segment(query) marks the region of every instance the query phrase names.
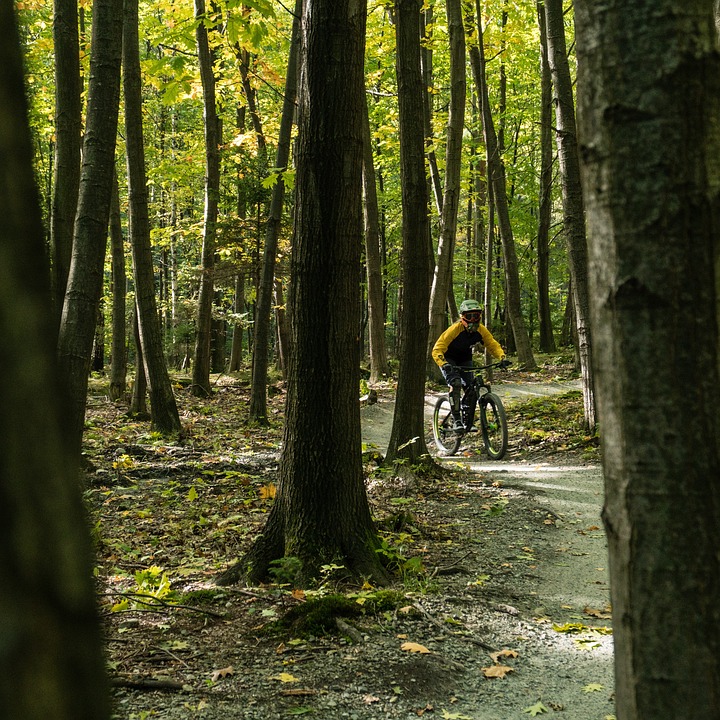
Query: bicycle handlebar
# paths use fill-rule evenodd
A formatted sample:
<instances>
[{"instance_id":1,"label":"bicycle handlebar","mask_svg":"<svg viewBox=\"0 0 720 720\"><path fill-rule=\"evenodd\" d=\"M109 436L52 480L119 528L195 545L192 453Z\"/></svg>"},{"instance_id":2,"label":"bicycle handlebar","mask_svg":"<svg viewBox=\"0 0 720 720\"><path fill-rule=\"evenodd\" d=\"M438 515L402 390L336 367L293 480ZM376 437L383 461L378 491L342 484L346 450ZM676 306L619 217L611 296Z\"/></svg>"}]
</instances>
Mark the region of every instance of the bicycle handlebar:
<instances>
[{"instance_id":1,"label":"bicycle handlebar","mask_svg":"<svg viewBox=\"0 0 720 720\"><path fill-rule=\"evenodd\" d=\"M497 361L486 365L480 366L476 366L474 365L471 367L452 365L450 366L454 369L460 370L468 372L476 372L495 367L505 368L512 364L511 361L504 360L502 361Z\"/></svg>"}]
</instances>

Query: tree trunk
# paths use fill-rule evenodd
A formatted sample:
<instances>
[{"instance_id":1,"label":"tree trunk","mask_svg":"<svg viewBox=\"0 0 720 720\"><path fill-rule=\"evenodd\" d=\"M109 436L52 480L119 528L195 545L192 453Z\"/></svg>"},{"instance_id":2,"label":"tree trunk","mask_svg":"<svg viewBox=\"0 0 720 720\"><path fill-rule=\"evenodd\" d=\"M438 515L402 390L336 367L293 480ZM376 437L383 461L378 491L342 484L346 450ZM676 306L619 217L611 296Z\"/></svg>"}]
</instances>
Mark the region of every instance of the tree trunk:
<instances>
[{"instance_id":1,"label":"tree trunk","mask_svg":"<svg viewBox=\"0 0 720 720\"><path fill-rule=\"evenodd\" d=\"M539 348L541 352L551 353L557 351L553 332L549 294L549 241L552 206L552 175L553 161L552 138L552 80L548 58L546 25L543 0L540 0L537 5L541 44L541 98L540 149L541 161L538 208L537 253L537 276L539 339Z\"/></svg>"},{"instance_id":2,"label":"tree trunk","mask_svg":"<svg viewBox=\"0 0 720 720\"><path fill-rule=\"evenodd\" d=\"M196 396L207 396L211 395L210 376L210 347L212 320L212 307L214 292L215 257L220 179L220 123L217 113L213 54L210 49L207 29L204 23L206 16L205 0L195 0L195 14L198 21L196 35L200 73L203 91L205 155L206 159L205 198L201 260L201 274L196 319L196 341L194 354L192 394Z\"/></svg>"},{"instance_id":3,"label":"tree trunk","mask_svg":"<svg viewBox=\"0 0 720 720\"><path fill-rule=\"evenodd\" d=\"M110 228L110 237L112 268L112 321L111 364L109 390L109 398L114 401L122 398L126 390L127 364L127 349L126 307L127 285L124 244L120 213L118 181L115 173L113 183L111 203Z\"/></svg>"},{"instance_id":4,"label":"tree trunk","mask_svg":"<svg viewBox=\"0 0 720 720\"><path fill-rule=\"evenodd\" d=\"M376 551L378 544L365 492L361 459L359 393L360 250L362 241L362 105L364 101L363 68L366 4L355 0L312 0L304 9L301 59L296 215L291 262L291 281L289 301L291 335L286 418L277 495L263 532L246 557L220 579L228 583L247 571L251 581L266 578L270 561L286 556L300 559L300 583L318 573L322 564L341 561L353 575L384 579Z\"/></svg>"},{"instance_id":5,"label":"tree trunk","mask_svg":"<svg viewBox=\"0 0 720 720\"><path fill-rule=\"evenodd\" d=\"M147 380L140 336L139 328L138 313L136 304L133 309L133 319L132 324L133 336L136 352L136 358L135 377L132 390L131 402L129 411L131 416L141 419L149 419L146 402L147 396Z\"/></svg>"},{"instance_id":6,"label":"tree trunk","mask_svg":"<svg viewBox=\"0 0 720 720\"><path fill-rule=\"evenodd\" d=\"M81 79L77 0L54 0L53 30L55 69L55 145L51 223L51 274L53 310L59 328L71 261L74 223L77 209L80 179L82 132L82 83Z\"/></svg>"},{"instance_id":7,"label":"tree trunk","mask_svg":"<svg viewBox=\"0 0 720 720\"><path fill-rule=\"evenodd\" d=\"M720 153L720 71L712 4L704 1L602 4L579 0L576 4L578 72L578 111L588 227L594 353L606 492L604 517L608 540L615 647L617 716L624 719L683 718L714 720L720 716L720 622L717 599L720 594L720 428L720 344L718 338L720 168L715 160Z\"/></svg>"},{"instance_id":8,"label":"tree trunk","mask_svg":"<svg viewBox=\"0 0 720 720\"><path fill-rule=\"evenodd\" d=\"M280 173L274 186L265 231L265 244L257 303L254 329L252 382L249 415L253 421L267 425L267 379L269 335L277 251L285 192L285 181ZM302 0L296 0L291 42L288 61L285 90L275 164L276 168L286 170L289 164L291 136L297 93L297 60L300 37L299 19L302 11Z\"/></svg>"},{"instance_id":9,"label":"tree trunk","mask_svg":"<svg viewBox=\"0 0 720 720\"><path fill-rule=\"evenodd\" d=\"M97 313L102 292L104 261L107 243L118 120L122 31L122 0L97 0L94 6L87 115L77 218L75 222L72 259L58 342L58 356L61 375L70 401L66 420L71 429L72 453L78 462L80 458L90 364Z\"/></svg>"},{"instance_id":10,"label":"tree trunk","mask_svg":"<svg viewBox=\"0 0 720 720\"><path fill-rule=\"evenodd\" d=\"M506 285L506 307L512 329L519 362L524 369L531 370L536 367L529 336L522 312L519 272L514 238L510 221L507 197L505 172L490 109L486 77L481 19L480 2L476 0L476 9L478 36L477 44L473 44L470 49L471 64L481 103L484 133L488 158L488 168L491 182L493 186L493 194L502 245Z\"/></svg>"},{"instance_id":11,"label":"tree trunk","mask_svg":"<svg viewBox=\"0 0 720 720\"><path fill-rule=\"evenodd\" d=\"M466 59L461 0L446 0L448 27L450 43L450 98L445 161L445 179L441 219L441 229L437 252L437 257L430 295L429 324L429 341L427 351L428 370L437 375L438 369L430 354L433 344L446 327L448 295L452 293L452 275L460 197L460 182L466 95Z\"/></svg>"},{"instance_id":12,"label":"tree trunk","mask_svg":"<svg viewBox=\"0 0 720 720\"><path fill-rule=\"evenodd\" d=\"M240 368L242 362L243 348L243 334L244 324L240 316L245 312L244 281L245 277L243 273L238 273L235 279L234 306L234 313L235 317L233 325L233 331L229 372L237 372Z\"/></svg>"},{"instance_id":13,"label":"tree trunk","mask_svg":"<svg viewBox=\"0 0 720 720\"><path fill-rule=\"evenodd\" d=\"M442 183L435 150L435 143L433 123L434 109L432 36L434 23L434 3L430 1L421 8L421 19L420 36L424 41L421 45L421 70L424 90L423 101L423 116L424 138L429 174L429 180L438 216L442 214Z\"/></svg>"},{"instance_id":14,"label":"tree trunk","mask_svg":"<svg viewBox=\"0 0 720 720\"><path fill-rule=\"evenodd\" d=\"M572 84L566 48L562 0L544 0L547 31L548 57L555 91L556 125L556 136L562 181L563 210L565 234L571 275L584 406L585 430L591 434L595 432L596 417L592 363L592 347L589 314L589 294L587 268L587 243L585 229L585 214L582 193Z\"/></svg>"},{"instance_id":15,"label":"tree trunk","mask_svg":"<svg viewBox=\"0 0 720 720\"><path fill-rule=\"evenodd\" d=\"M396 28L396 65L398 93L400 136L400 161L403 211L401 272L402 304L400 319L399 370L392 430L386 457L388 463L405 458L415 465L427 456L425 437L424 401L431 263L429 236L428 193L425 169L423 128L421 122L424 92L420 64L420 41L419 12L423 2L419 0L395 0Z\"/></svg>"},{"instance_id":16,"label":"tree trunk","mask_svg":"<svg viewBox=\"0 0 720 720\"><path fill-rule=\"evenodd\" d=\"M3 717L31 720L102 720L111 716L92 573L92 557L89 534L80 497L73 437L60 396L54 344L56 335L40 207L34 180L32 147L28 122L20 47L12 2L1 2L0 16L3 38L0 48L0 274L0 355L4 380L0 389L0 492L3 520L0 524L0 616L3 628L0 646L0 705Z\"/></svg>"},{"instance_id":17,"label":"tree trunk","mask_svg":"<svg viewBox=\"0 0 720 720\"><path fill-rule=\"evenodd\" d=\"M369 323L370 384L372 384L389 375L385 329L385 309L384 305L379 212L371 135L367 102L363 114L363 182L365 245Z\"/></svg>"},{"instance_id":18,"label":"tree trunk","mask_svg":"<svg viewBox=\"0 0 720 720\"><path fill-rule=\"evenodd\" d=\"M162 331L155 296L155 283L148 214L147 183L142 122L142 102L138 28L138 0L125 0L123 55L126 143L129 199L130 232L139 330L144 366L149 389L152 426L162 434L179 433L182 428L164 355Z\"/></svg>"},{"instance_id":19,"label":"tree trunk","mask_svg":"<svg viewBox=\"0 0 720 720\"><path fill-rule=\"evenodd\" d=\"M287 379L287 361L289 342L289 331L283 289L283 284L281 278L276 278L274 285L275 322L277 330L277 362L282 374L283 378Z\"/></svg>"}]
</instances>

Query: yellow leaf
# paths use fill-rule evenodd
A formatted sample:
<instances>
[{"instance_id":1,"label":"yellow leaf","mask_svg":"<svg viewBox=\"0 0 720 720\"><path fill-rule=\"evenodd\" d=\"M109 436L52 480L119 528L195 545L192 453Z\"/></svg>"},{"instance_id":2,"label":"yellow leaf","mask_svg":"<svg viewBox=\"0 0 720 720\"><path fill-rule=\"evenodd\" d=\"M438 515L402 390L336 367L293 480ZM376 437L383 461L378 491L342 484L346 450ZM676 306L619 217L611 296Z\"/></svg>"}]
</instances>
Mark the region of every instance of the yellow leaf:
<instances>
[{"instance_id":1,"label":"yellow leaf","mask_svg":"<svg viewBox=\"0 0 720 720\"><path fill-rule=\"evenodd\" d=\"M259 494L262 499L266 500L275 498L277 491L275 483L269 483L260 488Z\"/></svg>"},{"instance_id":2,"label":"yellow leaf","mask_svg":"<svg viewBox=\"0 0 720 720\"><path fill-rule=\"evenodd\" d=\"M401 645L401 650L409 652L425 654L432 652L428 648L420 644L412 642L406 642Z\"/></svg>"},{"instance_id":3,"label":"yellow leaf","mask_svg":"<svg viewBox=\"0 0 720 720\"><path fill-rule=\"evenodd\" d=\"M507 674L513 671L513 668L507 666L499 665L495 665L481 669L485 677L490 678L505 678Z\"/></svg>"},{"instance_id":4,"label":"yellow leaf","mask_svg":"<svg viewBox=\"0 0 720 720\"><path fill-rule=\"evenodd\" d=\"M286 683L299 682L299 678L285 672L283 672L278 675L269 677L271 678L269 679L278 680L281 682Z\"/></svg>"},{"instance_id":5,"label":"yellow leaf","mask_svg":"<svg viewBox=\"0 0 720 720\"><path fill-rule=\"evenodd\" d=\"M583 691L586 693L596 692L600 691L605 688L602 684L596 683L592 683L583 687Z\"/></svg>"},{"instance_id":6,"label":"yellow leaf","mask_svg":"<svg viewBox=\"0 0 720 720\"><path fill-rule=\"evenodd\" d=\"M517 658L519 655L518 651L505 648L498 651L490 654L490 656L495 663L498 664L500 658L504 657Z\"/></svg>"},{"instance_id":7,"label":"yellow leaf","mask_svg":"<svg viewBox=\"0 0 720 720\"><path fill-rule=\"evenodd\" d=\"M228 667L217 670L214 671L212 675L212 681L215 682L226 677L230 676L234 674L234 669L232 666L228 666Z\"/></svg>"}]
</instances>

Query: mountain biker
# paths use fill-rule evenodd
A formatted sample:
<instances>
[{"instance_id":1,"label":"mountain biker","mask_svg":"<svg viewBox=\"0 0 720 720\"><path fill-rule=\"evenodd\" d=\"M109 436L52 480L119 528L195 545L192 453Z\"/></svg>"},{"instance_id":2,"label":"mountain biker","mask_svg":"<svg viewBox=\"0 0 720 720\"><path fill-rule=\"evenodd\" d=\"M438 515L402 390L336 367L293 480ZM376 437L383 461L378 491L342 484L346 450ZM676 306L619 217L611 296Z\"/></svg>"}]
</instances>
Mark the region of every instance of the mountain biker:
<instances>
[{"instance_id":1,"label":"mountain biker","mask_svg":"<svg viewBox=\"0 0 720 720\"><path fill-rule=\"evenodd\" d=\"M480 323L481 315L481 308L477 300L465 299L459 307L460 318L440 335L433 346L432 358L440 368L444 378L450 389L452 411L455 422L454 431L469 430L473 423L478 398L474 386L474 374L462 368L472 368L472 352L475 345L479 344L485 347L493 357L500 361L502 368L510 365L501 346L486 327ZM465 392L461 400L461 390L464 386Z\"/></svg>"}]
</instances>

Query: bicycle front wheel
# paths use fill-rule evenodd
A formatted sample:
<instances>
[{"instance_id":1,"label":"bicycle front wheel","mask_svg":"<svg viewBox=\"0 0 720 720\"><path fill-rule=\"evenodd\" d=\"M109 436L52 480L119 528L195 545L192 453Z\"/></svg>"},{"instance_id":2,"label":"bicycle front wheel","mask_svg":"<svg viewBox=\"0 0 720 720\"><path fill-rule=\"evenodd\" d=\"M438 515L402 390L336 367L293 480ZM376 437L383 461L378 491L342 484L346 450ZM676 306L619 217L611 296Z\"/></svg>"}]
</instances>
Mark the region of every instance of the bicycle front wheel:
<instances>
[{"instance_id":1,"label":"bicycle front wheel","mask_svg":"<svg viewBox=\"0 0 720 720\"><path fill-rule=\"evenodd\" d=\"M491 459L498 460L505 455L508 445L508 430L505 409L499 397L491 392L483 395L480 399L480 417L483 440L488 455Z\"/></svg>"},{"instance_id":2,"label":"bicycle front wheel","mask_svg":"<svg viewBox=\"0 0 720 720\"><path fill-rule=\"evenodd\" d=\"M451 409L451 405L447 396L439 397L435 405L433 416L433 435L435 443L439 452L446 455L454 455L459 448L463 434L453 430L454 420Z\"/></svg>"}]
</instances>

